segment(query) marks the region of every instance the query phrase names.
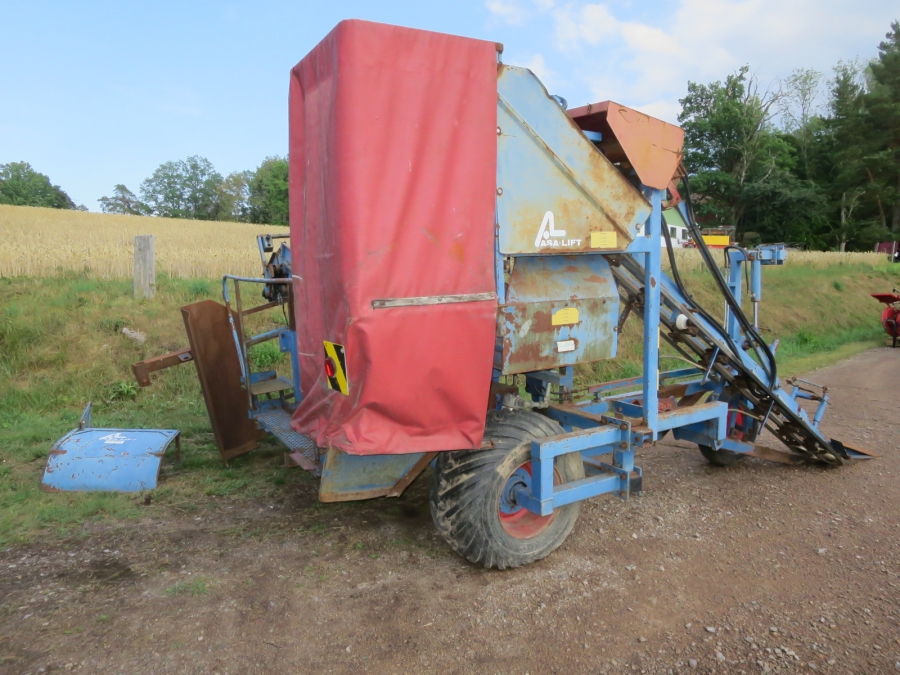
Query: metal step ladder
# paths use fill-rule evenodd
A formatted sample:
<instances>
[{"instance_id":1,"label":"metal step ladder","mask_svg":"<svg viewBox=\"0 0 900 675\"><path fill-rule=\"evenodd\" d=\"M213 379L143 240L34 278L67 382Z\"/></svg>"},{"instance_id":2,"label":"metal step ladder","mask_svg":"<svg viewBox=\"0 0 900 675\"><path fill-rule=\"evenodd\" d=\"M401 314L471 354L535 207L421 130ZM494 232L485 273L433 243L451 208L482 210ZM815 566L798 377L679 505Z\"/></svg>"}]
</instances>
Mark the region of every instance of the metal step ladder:
<instances>
[{"instance_id":1,"label":"metal step ladder","mask_svg":"<svg viewBox=\"0 0 900 675\"><path fill-rule=\"evenodd\" d=\"M293 302L289 279L269 277L253 278L225 275L223 279L223 294L241 371L241 386L246 391L248 415L259 427L279 439L289 449L284 458L287 466L299 466L320 476L321 463L317 446L312 439L295 431L290 424L291 416L300 398L299 383L299 365L296 344L296 333L293 326ZM280 350L291 355L292 379L281 376L274 370L253 372L248 348L267 341L278 341ZM244 334L244 318L255 313L273 309L283 309L286 304L288 325L249 337ZM266 286L263 296L270 302L247 309L243 307L240 286L242 282ZM235 306L232 308L228 284L230 280L234 285ZM262 243L259 245L264 266L266 262Z\"/></svg>"}]
</instances>

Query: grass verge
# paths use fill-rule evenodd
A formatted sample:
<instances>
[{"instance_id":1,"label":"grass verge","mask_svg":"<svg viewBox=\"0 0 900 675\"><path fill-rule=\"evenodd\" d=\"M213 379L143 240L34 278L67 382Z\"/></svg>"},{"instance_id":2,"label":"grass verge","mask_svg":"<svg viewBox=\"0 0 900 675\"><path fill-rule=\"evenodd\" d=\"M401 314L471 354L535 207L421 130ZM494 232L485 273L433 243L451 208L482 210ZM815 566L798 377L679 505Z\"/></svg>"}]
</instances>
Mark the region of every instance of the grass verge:
<instances>
[{"instance_id":1,"label":"grass verge","mask_svg":"<svg viewBox=\"0 0 900 675\"><path fill-rule=\"evenodd\" d=\"M259 450L224 467L217 453L193 365L181 366L155 375L151 388L135 388L130 368L131 362L187 346L179 307L204 298L218 299L218 282L160 276L157 295L152 301L134 301L131 281L93 279L85 274L65 273L51 281L0 277L0 547L46 536L76 536L94 523L191 512L220 504L221 500L293 500L304 483L310 495L312 479L306 472L281 468L282 447L275 441L265 441ZM781 376L810 371L883 342L879 304L868 295L900 285L900 265L893 267L855 263L822 267L789 265L766 269L762 310L763 335L769 340L781 337L778 359ZM165 471L159 487L150 495L103 493L42 493L38 486L44 462L52 443L73 428L87 400L94 403L94 426L176 428L182 432L183 462L178 472ZM641 321L631 318L622 334L618 359L578 370L581 381L637 376L641 371ZM698 271L684 275L693 295L713 313L723 305L709 276ZM254 352L257 363L275 365L281 354L265 349ZM123 327L145 333L146 343L138 344L121 333Z\"/></svg>"}]
</instances>

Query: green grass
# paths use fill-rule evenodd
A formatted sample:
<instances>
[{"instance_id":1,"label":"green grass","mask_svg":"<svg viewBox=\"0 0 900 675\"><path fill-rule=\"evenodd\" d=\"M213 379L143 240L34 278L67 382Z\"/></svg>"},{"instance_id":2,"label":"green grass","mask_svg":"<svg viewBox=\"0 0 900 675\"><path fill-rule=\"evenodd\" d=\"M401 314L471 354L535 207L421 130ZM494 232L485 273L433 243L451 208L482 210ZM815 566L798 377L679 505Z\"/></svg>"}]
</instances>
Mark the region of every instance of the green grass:
<instances>
[{"instance_id":1,"label":"green grass","mask_svg":"<svg viewBox=\"0 0 900 675\"><path fill-rule=\"evenodd\" d=\"M286 361L286 354L280 351L277 341L272 340L251 346L248 353L251 364L254 371L268 370L273 369L280 364Z\"/></svg>"},{"instance_id":2,"label":"green grass","mask_svg":"<svg viewBox=\"0 0 900 675\"><path fill-rule=\"evenodd\" d=\"M0 278L0 547L48 536L82 536L86 523L172 515L214 508L224 500L285 499L313 483L304 471L282 469L282 446L274 440L264 441L258 450L225 466L217 453L193 364L184 365L154 374L150 388L136 388L130 368L132 362L188 346L179 307L205 298L220 299L217 281L159 278L154 300L135 302L130 281L99 280L75 273L40 282L23 278ZM789 264L783 267L766 269L761 310L763 333L768 342L780 337L779 372L782 376L809 371L885 341L879 322L881 307L869 294L900 285L900 266L839 265L817 269ZM182 433L182 466L175 472L166 463L161 481L148 506L144 495L105 493L44 493L38 488L44 462L53 443L76 425L86 402L94 403L93 424L98 427L175 428ZM617 359L577 370L579 383L634 377L641 373L641 321L632 316L622 332ZM722 315L722 303L708 274L696 272L684 276L693 294L713 315ZM274 342L253 351L256 368L287 365ZM280 315L254 314L253 332L271 329L282 321ZM148 342L140 346L120 333L125 326L145 333ZM308 528L312 534L328 534L324 525ZM678 368L678 361L662 362L664 368Z\"/></svg>"},{"instance_id":3,"label":"green grass","mask_svg":"<svg viewBox=\"0 0 900 675\"><path fill-rule=\"evenodd\" d=\"M210 581L203 577L195 577L188 581L177 583L166 589L166 595L172 596L185 595L196 596L205 595L209 590Z\"/></svg>"},{"instance_id":4,"label":"green grass","mask_svg":"<svg viewBox=\"0 0 900 675\"><path fill-rule=\"evenodd\" d=\"M776 357L781 375L795 374L832 363L837 359L848 356L847 346L856 345L855 350L882 345L884 334L880 322L881 305L869 295L900 283L900 266L841 265L819 268L790 265L790 255L787 264L780 267L764 267L762 302L760 308L762 335L768 341L781 340ZM710 309L718 309L717 315L721 315L723 302L715 295L709 275L689 275L688 283L698 287L697 299ZM744 308L749 317L752 308L745 296Z\"/></svg>"},{"instance_id":5,"label":"green grass","mask_svg":"<svg viewBox=\"0 0 900 675\"><path fill-rule=\"evenodd\" d=\"M296 485L309 482L305 472L281 469L283 448L275 440L262 442L260 449L225 466L215 446L194 366L190 363L152 375L151 387L137 388L129 366L135 361L188 346L179 307L206 298L218 299L219 287L214 281L159 278L154 300L137 302L132 297L132 282L99 280L71 274L40 285L29 279L0 278L0 547L44 536L77 536L87 522L128 519L168 512L187 513L216 504L219 499L261 499L296 491ZM44 493L38 488L44 462L54 441L75 427L86 403L92 401L94 427L179 428L182 436L182 466L173 474L165 462L163 476L149 506L144 504L144 495L108 493ZM147 343L138 345L120 333L125 326L147 334ZM273 327L262 323L253 330Z\"/></svg>"},{"instance_id":6,"label":"green grass","mask_svg":"<svg viewBox=\"0 0 900 675\"><path fill-rule=\"evenodd\" d=\"M817 333L810 329L802 328L796 333L786 336L780 343L777 355L787 362L797 359L834 351L848 344L880 340L883 334L883 330L880 325L861 325L827 333Z\"/></svg>"}]
</instances>

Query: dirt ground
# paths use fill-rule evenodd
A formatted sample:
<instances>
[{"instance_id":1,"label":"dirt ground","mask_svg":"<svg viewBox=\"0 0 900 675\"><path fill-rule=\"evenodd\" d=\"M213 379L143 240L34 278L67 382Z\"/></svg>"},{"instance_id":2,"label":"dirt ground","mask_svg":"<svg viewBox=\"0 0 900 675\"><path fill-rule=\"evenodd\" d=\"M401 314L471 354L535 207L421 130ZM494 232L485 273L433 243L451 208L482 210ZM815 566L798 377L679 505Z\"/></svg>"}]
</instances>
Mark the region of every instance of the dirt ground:
<instances>
[{"instance_id":1,"label":"dirt ground","mask_svg":"<svg viewBox=\"0 0 900 675\"><path fill-rule=\"evenodd\" d=\"M643 495L625 502L606 496L585 503L573 534L554 555L529 567L503 572L478 569L453 554L432 531L425 480L418 480L402 499L333 506L317 505L311 481L289 503L257 504L207 498L200 510L167 522L150 519L120 527L92 525L83 536L60 543L14 547L0 555L0 673L295 673L531 673L704 673L815 672L860 674L900 672L900 457L896 451L900 350L877 349L813 374L813 379L831 386L832 403L823 427L835 438L884 454L880 459L834 469L783 466L750 459L729 470L708 467L695 447L665 442L638 455L645 474Z\"/></svg>"}]
</instances>

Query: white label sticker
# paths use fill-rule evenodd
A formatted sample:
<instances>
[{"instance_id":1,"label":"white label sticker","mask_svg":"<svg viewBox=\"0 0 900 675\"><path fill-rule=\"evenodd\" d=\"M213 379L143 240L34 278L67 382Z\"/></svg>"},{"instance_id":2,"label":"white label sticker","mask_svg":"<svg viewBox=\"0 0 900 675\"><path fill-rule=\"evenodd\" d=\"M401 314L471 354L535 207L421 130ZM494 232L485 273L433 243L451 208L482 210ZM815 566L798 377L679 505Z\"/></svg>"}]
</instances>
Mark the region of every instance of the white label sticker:
<instances>
[{"instance_id":1,"label":"white label sticker","mask_svg":"<svg viewBox=\"0 0 900 675\"><path fill-rule=\"evenodd\" d=\"M561 353L566 352L570 352L575 350L575 341L571 339L569 340L557 341L557 350Z\"/></svg>"},{"instance_id":2,"label":"white label sticker","mask_svg":"<svg viewBox=\"0 0 900 675\"><path fill-rule=\"evenodd\" d=\"M105 436L98 438L106 444L123 444L127 441L133 441L137 439L130 438L119 432Z\"/></svg>"}]
</instances>

